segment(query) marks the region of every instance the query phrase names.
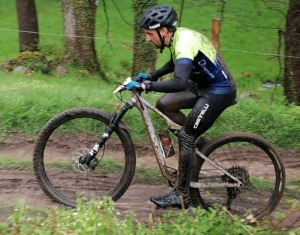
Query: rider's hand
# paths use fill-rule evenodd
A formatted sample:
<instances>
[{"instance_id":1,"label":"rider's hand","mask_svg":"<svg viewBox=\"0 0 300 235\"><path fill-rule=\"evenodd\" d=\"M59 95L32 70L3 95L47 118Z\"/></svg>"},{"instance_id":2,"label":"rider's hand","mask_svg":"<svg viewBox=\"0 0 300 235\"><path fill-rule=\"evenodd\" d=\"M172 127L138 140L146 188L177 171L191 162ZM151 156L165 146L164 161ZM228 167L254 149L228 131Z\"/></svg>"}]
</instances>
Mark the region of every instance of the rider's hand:
<instances>
[{"instance_id":1,"label":"rider's hand","mask_svg":"<svg viewBox=\"0 0 300 235\"><path fill-rule=\"evenodd\" d=\"M147 74L140 72L137 76L133 77L132 81L133 79L133 81L142 82L145 80L149 79L149 78L148 74Z\"/></svg>"},{"instance_id":2,"label":"rider's hand","mask_svg":"<svg viewBox=\"0 0 300 235\"><path fill-rule=\"evenodd\" d=\"M137 77L141 77L145 80L147 80L149 78L148 74L147 74L140 72L137 76Z\"/></svg>"},{"instance_id":3,"label":"rider's hand","mask_svg":"<svg viewBox=\"0 0 300 235\"><path fill-rule=\"evenodd\" d=\"M134 88L141 88L142 87L140 82L134 81L130 81L127 85L127 89L130 90L132 90Z\"/></svg>"}]
</instances>

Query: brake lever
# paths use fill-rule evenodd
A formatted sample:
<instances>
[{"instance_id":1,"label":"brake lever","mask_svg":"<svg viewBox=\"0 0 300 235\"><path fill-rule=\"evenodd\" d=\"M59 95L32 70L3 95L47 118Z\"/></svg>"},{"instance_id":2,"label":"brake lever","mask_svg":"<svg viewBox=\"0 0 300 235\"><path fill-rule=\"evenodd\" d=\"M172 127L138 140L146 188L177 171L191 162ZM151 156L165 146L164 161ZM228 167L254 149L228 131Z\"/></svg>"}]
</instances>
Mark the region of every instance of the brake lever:
<instances>
[{"instance_id":1,"label":"brake lever","mask_svg":"<svg viewBox=\"0 0 300 235\"><path fill-rule=\"evenodd\" d=\"M127 85L132 81L131 77L127 77L127 78L120 86L119 85L117 89L115 89L114 93L117 93L119 91L125 89L123 88L127 88Z\"/></svg>"}]
</instances>

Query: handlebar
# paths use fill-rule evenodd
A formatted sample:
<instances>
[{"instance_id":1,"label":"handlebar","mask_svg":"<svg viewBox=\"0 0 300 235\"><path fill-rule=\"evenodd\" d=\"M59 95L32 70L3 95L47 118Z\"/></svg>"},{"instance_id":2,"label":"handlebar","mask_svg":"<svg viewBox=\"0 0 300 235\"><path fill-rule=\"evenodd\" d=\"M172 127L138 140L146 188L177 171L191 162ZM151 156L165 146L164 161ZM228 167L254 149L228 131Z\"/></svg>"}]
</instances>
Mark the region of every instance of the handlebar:
<instances>
[{"instance_id":1,"label":"handlebar","mask_svg":"<svg viewBox=\"0 0 300 235\"><path fill-rule=\"evenodd\" d=\"M127 79L114 90L114 94L118 93L116 92L121 92L125 90L127 90L127 85L132 81L131 77L128 77ZM144 90L141 88L135 88L137 89L133 89L139 92L139 93Z\"/></svg>"}]
</instances>

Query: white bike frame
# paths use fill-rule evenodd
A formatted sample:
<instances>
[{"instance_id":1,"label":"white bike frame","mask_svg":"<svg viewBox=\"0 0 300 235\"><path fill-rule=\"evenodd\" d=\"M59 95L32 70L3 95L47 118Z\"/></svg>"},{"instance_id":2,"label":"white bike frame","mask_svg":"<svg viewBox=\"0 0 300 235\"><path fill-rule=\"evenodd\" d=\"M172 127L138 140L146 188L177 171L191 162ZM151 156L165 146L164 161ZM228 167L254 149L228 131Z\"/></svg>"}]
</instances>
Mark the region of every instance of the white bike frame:
<instances>
[{"instance_id":1,"label":"white bike frame","mask_svg":"<svg viewBox=\"0 0 300 235\"><path fill-rule=\"evenodd\" d=\"M154 106L142 97L141 97L139 93L134 93L127 103L132 106L136 107L140 111L148 134L155 154L158 165L163 176L168 180L174 184L176 184L177 178L174 174L172 174L168 171L165 159L165 154L162 147L161 143L156 135L154 127L149 113L149 109L153 111L163 118L167 123L169 129L176 130L180 131L182 127L174 122L161 112ZM244 184L231 174L222 166L214 160L204 155L196 147L196 154L228 176L233 179L237 183L227 183L222 180L221 176L217 176L213 178L207 179L201 179L197 182L191 182L190 186L194 188L211 187L240 187Z\"/></svg>"}]
</instances>

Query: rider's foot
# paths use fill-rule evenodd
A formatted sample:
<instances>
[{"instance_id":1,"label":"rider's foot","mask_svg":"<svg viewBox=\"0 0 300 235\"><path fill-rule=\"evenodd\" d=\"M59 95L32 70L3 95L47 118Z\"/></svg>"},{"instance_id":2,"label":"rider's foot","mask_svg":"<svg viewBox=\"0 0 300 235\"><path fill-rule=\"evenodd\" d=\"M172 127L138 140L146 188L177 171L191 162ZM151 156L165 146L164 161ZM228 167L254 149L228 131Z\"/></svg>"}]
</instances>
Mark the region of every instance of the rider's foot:
<instances>
[{"instance_id":1,"label":"rider's foot","mask_svg":"<svg viewBox=\"0 0 300 235\"><path fill-rule=\"evenodd\" d=\"M200 151L201 149L201 148L205 146L209 141L209 139L203 136L200 136L196 141L195 145Z\"/></svg>"},{"instance_id":2,"label":"rider's foot","mask_svg":"<svg viewBox=\"0 0 300 235\"><path fill-rule=\"evenodd\" d=\"M163 196L154 196L150 197L150 200L159 208L180 208L180 210L184 204L184 206L185 210L186 209L190 206L191 202L189 195L190 194L183 194L178 191L179 190L174 190L169 193ZM180 196L182 196L182 200L181 202ZM183 205L182 204L183 201Z\"/></svg>"}]
</instances>

